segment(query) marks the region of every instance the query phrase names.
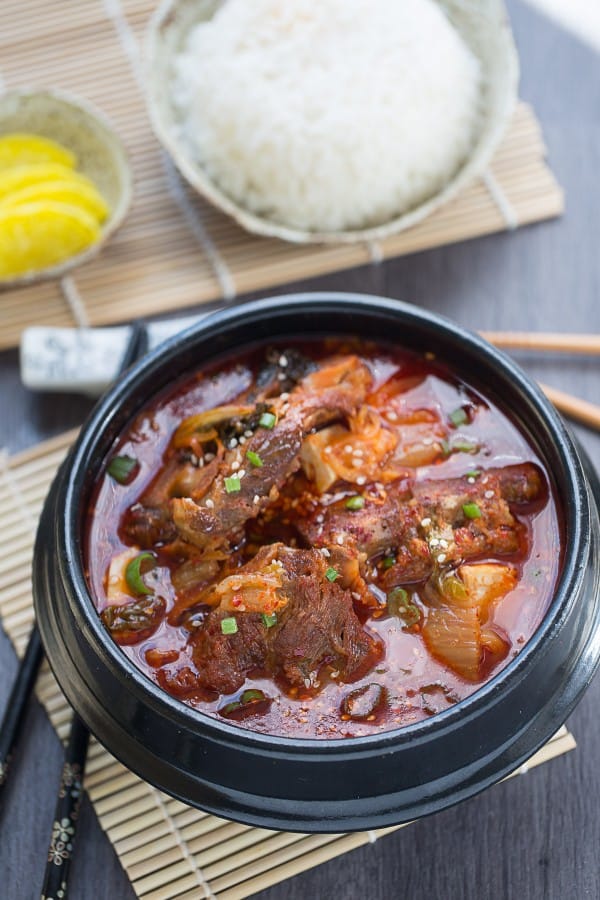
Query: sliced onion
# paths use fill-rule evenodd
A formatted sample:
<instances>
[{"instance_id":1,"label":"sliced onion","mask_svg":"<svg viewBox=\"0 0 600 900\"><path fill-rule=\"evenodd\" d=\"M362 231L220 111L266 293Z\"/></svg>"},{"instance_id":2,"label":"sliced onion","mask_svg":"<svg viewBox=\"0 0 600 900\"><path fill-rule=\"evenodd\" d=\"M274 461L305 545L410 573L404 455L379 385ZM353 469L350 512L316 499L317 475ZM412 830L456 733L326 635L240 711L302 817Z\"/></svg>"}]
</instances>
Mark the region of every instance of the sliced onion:
<instances>
[{"instance_id":1,"label":"sliced onion","mask_svg":"<svg viewBox=\"0 0 600 900\"><path fill-rule=\"evenodd\" d=\"M221 424L234 418L242 418L253 412L255 408L251 406L231 405L224 405L191 416L183 420L175 431L172 441L173 446L177 448L188 446L190 440L194 437L204 442L215 439L217 435L216 427Z\"/></svg>"}]
</instances>

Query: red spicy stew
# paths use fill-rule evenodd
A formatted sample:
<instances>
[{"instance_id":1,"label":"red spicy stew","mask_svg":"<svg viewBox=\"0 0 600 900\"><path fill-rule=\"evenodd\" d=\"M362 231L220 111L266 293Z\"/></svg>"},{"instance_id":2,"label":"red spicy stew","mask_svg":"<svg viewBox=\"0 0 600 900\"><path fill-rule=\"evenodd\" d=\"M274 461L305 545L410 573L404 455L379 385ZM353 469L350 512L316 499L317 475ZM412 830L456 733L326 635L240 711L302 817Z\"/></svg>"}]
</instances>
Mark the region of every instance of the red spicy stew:
<instances>
[{"instance_id":1,"label":"red spicy stew","mask_svg":"<svg viewBox=\"0 0 600 900\"><path fill-rule=\"evenodd\" d=\"M256 731L297 737L342 738L396 728L441 712L473 692L516 655L538 626L552 596L560 564L560 533L557 508L542 461L506 414L432 357L370 343L323 341L255 349L240 358L200 372L170 389L139 414L119 440L106 463L90 506L86 539L88 579L105 628L139 669L166 691L199 710Z\"/></svg>"}]
</instances>

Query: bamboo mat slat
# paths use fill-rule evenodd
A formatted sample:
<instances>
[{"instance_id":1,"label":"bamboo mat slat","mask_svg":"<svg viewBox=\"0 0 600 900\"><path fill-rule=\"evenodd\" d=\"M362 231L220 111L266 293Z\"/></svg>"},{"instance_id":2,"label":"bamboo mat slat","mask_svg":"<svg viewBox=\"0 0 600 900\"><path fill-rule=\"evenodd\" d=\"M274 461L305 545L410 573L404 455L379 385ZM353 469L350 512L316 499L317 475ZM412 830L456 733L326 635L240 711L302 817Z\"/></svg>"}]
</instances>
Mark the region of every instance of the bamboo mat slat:
<instances>
[{"instance_id":1,"label":"bamboo mat slat","mask_svg":"<svg viewBox=\"0 0 600 900\"><path fill-rule=\"evenodd\" d=\"M300 246L249 235L225 216L202 201L184 185L151 132L143 94L143 37L156 0L88 0L81 4L60 0L49 4L44 0L3 0L0 36L0 83L9 89L26 85L53 86L86 96L109 116L125 142L133 166L135 185L134 204L125 224L97 259L76 270L70 280L81 300L81 310L72 309L62 282L50 282L0 294L0 349L17 345L23 328L36 324L71 326L75 324L103 325L218 300L249 292L500 231L509 224L520 226L560 215L563 209L563 193L545 161L546 148L534 112L522 102L488 171L494 178L477 181L452 202L417 226L374 245Z\"/></svg>"},{"instance_id":2,"label":"bamboo mat slat","mask_svg":"<svg viewBox=\"0 0 600 900\"><path fill-rule=\"evenodd\" d=\"M312 835L270 831L230 822L189 807L163 794L137 777L92 739L88 755L85 785L102 826L112 842L138 897L150 900L217 898L221 900L238 900L397 830L393 828L356 834ZM18 653L23 652L33 619L30 574L33 536L41 504L57 468L77 433L72 431L11 457L0 453L0 522L11 522L13 527L4 528L0 551L0 618ZM45 661L35 689L60 737L66 739L72 713ZM517 774L522 773L576 747L572 736L564 726Z\"/></svg>"}]
</instances>

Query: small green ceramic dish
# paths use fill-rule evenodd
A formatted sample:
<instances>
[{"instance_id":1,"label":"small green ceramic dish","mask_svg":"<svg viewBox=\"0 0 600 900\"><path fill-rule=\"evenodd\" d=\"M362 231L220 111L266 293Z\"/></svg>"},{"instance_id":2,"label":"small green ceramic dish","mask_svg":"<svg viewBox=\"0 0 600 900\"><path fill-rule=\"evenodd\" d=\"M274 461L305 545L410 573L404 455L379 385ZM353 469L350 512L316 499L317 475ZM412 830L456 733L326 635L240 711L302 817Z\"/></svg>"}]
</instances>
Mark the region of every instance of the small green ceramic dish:
<instances>
[{"instance_id":1,"label":"small green ceramic dish","mask_svg":"<svg viewBox=\"0 0 600 900\"><path fill-rule=\"evenodd\" d=\"M129 162L122 142L104 116L87 102L56 90L27 90L9 91L0 95L0 136L17 132L27 132L49 138L63 145L77 155L77 169L92 180L106 201L109 208L109 215L103 225L100 239L87 249L54 266L9 279L0 279L0 288L11 288L61 276L97 254L123 221L131 203L132 193L132 177Z\"/></svg>"}]
</instances>

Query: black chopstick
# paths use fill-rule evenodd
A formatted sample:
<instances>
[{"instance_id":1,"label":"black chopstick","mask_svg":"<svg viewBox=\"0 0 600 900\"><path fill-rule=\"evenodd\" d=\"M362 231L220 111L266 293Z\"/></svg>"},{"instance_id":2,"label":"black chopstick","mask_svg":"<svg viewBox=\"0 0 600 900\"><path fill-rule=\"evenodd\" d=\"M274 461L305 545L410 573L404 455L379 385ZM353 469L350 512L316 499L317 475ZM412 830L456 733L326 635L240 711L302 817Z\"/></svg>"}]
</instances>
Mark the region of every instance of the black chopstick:
<instances>
[{"instance_id":1,"label":"black chopstick","mask_svg":"<svg viewBox=\"0 0 600 900\"><path fill-rule=\"evenodd\" d=\"M83 780L89 740L89 732L78 716L74 713L68 742L65 752L65 758L56 806L41 896L41 900L55 900L58 896L62 900L66 900L68 891L68 878L76 833L76 829L83 789ZM118 377L148 350L148 339L146 325L141 321L132 322L130 338L119 367Z\"/></svg>"},{"instance_id":2,"label":"black chopstick","mask_svg":"<svg viewBox=\"0 0 600 900\"><path fill-rule=\"evenodd\" d=\"M72 721L55 811L42 891L40 900L66 900L68 876L72 857L78 817L83 793L83 779L90 733L79 717L74 713Z\"/></svg>"},{"instance_id":3,"label":"black chopstick","mask_svg":"<svg viewBox=\"0 0 600 900\"><path fill-rule=\"evenodd\" d=\"M21 659L0 727L0 798L7 779L10 766L22 728L24 723L28 700L35 682L43 655L43 649L39 632L35 624L32 629L24 655Z\"/></svg>"}]
</instances>

